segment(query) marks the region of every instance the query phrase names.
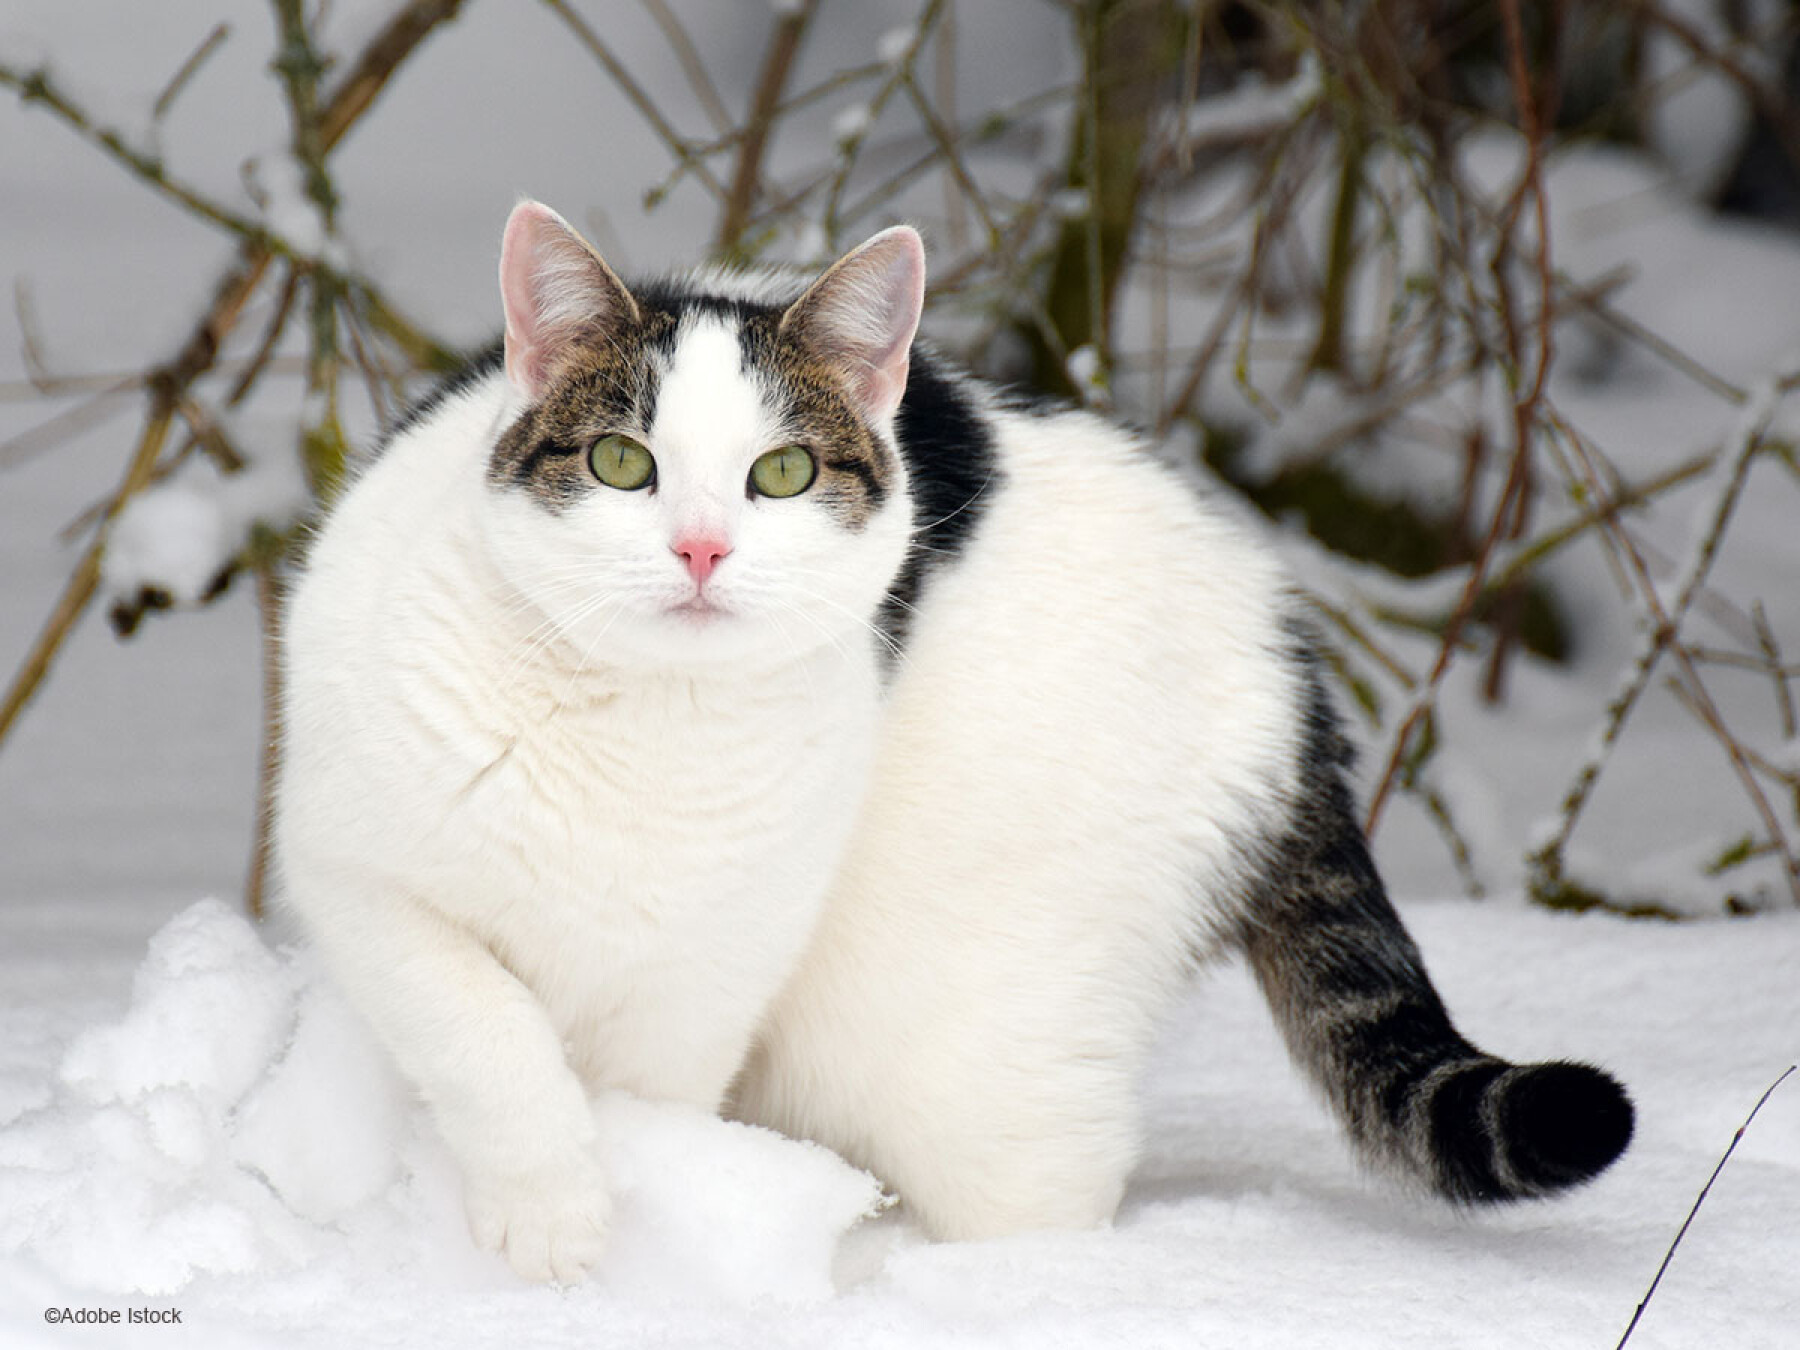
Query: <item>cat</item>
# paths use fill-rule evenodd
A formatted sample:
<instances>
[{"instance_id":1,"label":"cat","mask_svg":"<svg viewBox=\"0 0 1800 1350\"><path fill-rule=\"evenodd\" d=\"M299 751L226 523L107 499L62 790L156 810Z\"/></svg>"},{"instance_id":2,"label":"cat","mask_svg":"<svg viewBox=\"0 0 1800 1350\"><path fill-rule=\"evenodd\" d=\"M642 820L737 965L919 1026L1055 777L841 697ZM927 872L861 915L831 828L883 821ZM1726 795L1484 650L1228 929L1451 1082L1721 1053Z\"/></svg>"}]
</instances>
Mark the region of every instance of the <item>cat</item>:
<instances>
[{"instance_id":1,"label":"cat","mask_svg":"<svg viewBox=\"0 0 1800 1350\"><path fill-rule=\"evenodd\" d=\"M411 412L323 519L285 613L284 739L274 831L283 899L425 1101L462 1169L471 1233L530 1280L579 1281L603 1255L610 1198L588 1100L601 1087L700 1106L826 1144L883 1180L927 1233L950 1240L1108 1222L1140 1150L1138 1082L1160 1020L1197 964L1230 950L1247 957L1288 1045L1368 1160L1461 1204L1547 1194L1593 1177L1627 1146L1634 1111L1613 1078L1577 1063L1509 1064L1457 1034L1373 868L1344 777L1348 763L1297 596L1269 547L1117 425L1089 412L1011 400L916 343L926 268L919 234L901 225L877 234L799 291L772 274L710 271L628 287L554 211L528 200L508 220L501 248L502 343Z\"/></svg>"}]
</instances>

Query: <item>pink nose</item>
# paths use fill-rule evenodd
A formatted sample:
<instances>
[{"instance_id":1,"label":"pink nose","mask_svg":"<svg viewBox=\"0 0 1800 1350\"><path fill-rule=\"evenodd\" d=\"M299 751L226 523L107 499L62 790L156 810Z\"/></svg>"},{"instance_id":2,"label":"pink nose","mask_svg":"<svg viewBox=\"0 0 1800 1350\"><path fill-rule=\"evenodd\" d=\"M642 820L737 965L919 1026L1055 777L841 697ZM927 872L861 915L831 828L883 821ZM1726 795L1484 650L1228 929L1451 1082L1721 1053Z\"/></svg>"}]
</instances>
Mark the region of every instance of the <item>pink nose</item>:
<instances>
[{"instance_id":1,"label":"pink nose","mask_svg":"<svg viewBox=\"0 0 1800 1350\"><path fill-rule=\"evenodd\" d=\"M726 541L710 535L694 535L676 539L671 550L682 559L697 585L704 584L715 568L732 550Z\"/></svg>"}]
</instances>

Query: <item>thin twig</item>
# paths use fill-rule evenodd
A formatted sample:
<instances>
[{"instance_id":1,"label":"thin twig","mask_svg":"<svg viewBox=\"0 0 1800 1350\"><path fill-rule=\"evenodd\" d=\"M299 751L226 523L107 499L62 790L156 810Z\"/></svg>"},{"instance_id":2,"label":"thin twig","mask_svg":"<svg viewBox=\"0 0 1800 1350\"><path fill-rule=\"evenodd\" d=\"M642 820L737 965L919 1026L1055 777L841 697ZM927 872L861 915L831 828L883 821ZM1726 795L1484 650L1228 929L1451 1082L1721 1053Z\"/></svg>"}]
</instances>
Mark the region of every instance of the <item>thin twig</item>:
<instances>
[{"instance_id":1,"label":"thin twig","mask_svg":"<svg viewBox=\"0 0 1800 1350\"><path fill-rule=\"evenodd\" d=\"M1763 1093L1737 1130L1699 1194L1663 1258L1643 1298L1638 1305L1615 1349L1622 1350L1635 1330L1671 1262L1676 1251L1730 1157L1763 1106L1774 1092L1799 1066L1790 1065Z\"/></svg>"},{"instance_id":2,"label":"thin twig","mask_svg":"<svg viewBox=\"0 0 1800 1350\"><path fill-rule=\"evenodd\" d=\"M16 720L47 675L57 655L98 588L105 537L103 530L89 545L69 577L58 600L0 704L0 743L4 741ZM113 500L120 505L147 481L164 444L173 414L172 401L157 399ZM118 514L116 507L109 520Z\"/></svg>"},{"instance_id":3,"label":"thin twig","mask_svg":"<svg viewBox=\"0 0 1800 1350\"><path fill-rule=\"evenodd\" d=\"M852 172L867 138L888 102L911 76L914 63L942 15L946 0L928 0L919 16L913 38L866 104L866 117L861 127L844 139L840 146L838 167L831 177L821 218L828 244L836 248L842 220L840 206Z\"/></svg>"},{"instance_id":4,"label":"thin twig","mask_svg":"<svg viewBox=\"0 0 1800 1350\"><path fill-rule=\"evenodd\" d=\"M688 141L678 133L652 98L590 24L564 0L540 0L557 15L605 70L626 97L639 112L671 154L691 169L716 199L725 199L726 190Z\"/></svg>"},{"instance_id":5,"label":"thin twig","mask_svg":"<svg viewBox=\"0 0 1800 1350\"><path fill-rule=\"evenodd\" d=\"M153 472L180 396L216 363L222 342L235 326L248 299L259 285L275 255L269 246L246 238L232 267L215 286L214 299L173 360L145 378L151 401L139 440L106 517L109 521ZM347 76L327 99L319 118L322 147L329 151L368 110L394 71L438 25L456 15L462 0L417 0L395 14L370 42ZM57 603L0 702L0 744L41 685L71 631L97 590L106 533L104 524L71 574Z\"/></svg>"},{"instance_id":6,"label":"thin twig","mask_svg":"<svg viewBox=\"0 0 1800 1350\"><path fill-rule=\"evenodd\" d=\"M230 36L231 30L229 23L219 22L208 34L175 72L152 106L152 121L159 121L167 114L176 99L193 78L204 63Z\"/></svg>"},{"instance_id":7,"label":"thin twig","mask_svg":"<svg viewBox=\"0 0 1800 1350\"><path fill-rule=\"evenodd\" d=\"M1748 470L1776 408L1778 381L1769 378L1758 385L1748 406L1741 413L1728 454L1727 475L1671 604L1665 606L1645 564L1616 520L1606 522L1605 536L1615 540L1635 579L1650 622L1638 653L1607 701L1601 732L1592 752L1584 760L1560 803L1558 828L1528 857L1534 892L1552 889L1560 882L1562 854L1612 749L1663 653L1671 652L1689 678L1687 686L1718 731L1724 726L1695 666L1679 642L1680 627L1703 584L1741 494ZM1800 864L1786 844L1785 835L1747 763L1726 736L1724 745L1770 836L1782 847L1785 876L1796 904L1800 906ZM1570 438L1580 463L1588 464L1579 438ZM1599 486L1589 465L1590 486Z\"/></svg>"},{"instance_id":8,"label":"thin twig","mask_svg":"<svg viewBox=\"0 0 1800 1350\"><path fill-rule=\"evenodd\" d=\"M733 129L732 119L687 29L665 0L639 0L662 31L683 70L691 88L717 134L726 135Z\"/></svg>"},{"instance_id":9,"label":"thin twig","mask_svg":"<svg viewBox=\"0 0 1800 1350\"><path fill-rule=\"evenodd\" d=\"M142 386L142 376L132 376L105 385L73 406L18 434L0 442L0 470L15 468L70 438L118 413L120 396L137 392Z\"/></svg>"},{"instance_id":10,"label":"thin twig","mask_svg":"<svg viewBox=\"0 0 1800 1350\"><path fill-rule=\"evenodd\" d=\"M331 88L319 116L319 135L323 151L330 152L370 108L395 72L436 28L456 18L465 0L415 0L391 16L388 21L367 44L345 75Z\"/></svg>"},{"instance_id":11,"label":"thin twig","mask_svg":"<svg viewBox=\"0 0 1800 1350\"><path fill-rule=\"evenodd\" d=\"M275 783L279 764L282 690L281 685L280 632L285 588L274 557L259 558L254 567L260 623L260 650L262 665L262 740L259 750L258 794L254 836L245 890L246 907L252 919L260 919L265 913L269 870L271 865Z\"/></svg>"},{"instance_id":12,"label":"thin twig","mask_svg":"<svg viewBox=\"0 0 1800 1350\"><path fill-rule=\"evenodd\" d=\"M761 185L764 157L783 93L800 47L818 6L818 0L805 0L798 8L783 12L773 27L756 82L732 177L714 241L713 253L726 258L738 258L744 233Z\"/></svg>"}]
</instances>

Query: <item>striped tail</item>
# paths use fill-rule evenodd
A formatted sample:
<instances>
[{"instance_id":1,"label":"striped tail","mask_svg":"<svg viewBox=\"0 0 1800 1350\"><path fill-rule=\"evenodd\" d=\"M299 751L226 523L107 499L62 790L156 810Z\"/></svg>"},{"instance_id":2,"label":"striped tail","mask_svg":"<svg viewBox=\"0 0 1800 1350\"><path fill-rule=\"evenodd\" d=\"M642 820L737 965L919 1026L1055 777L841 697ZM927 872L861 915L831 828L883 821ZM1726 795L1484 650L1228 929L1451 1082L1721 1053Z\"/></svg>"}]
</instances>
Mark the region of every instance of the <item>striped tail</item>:
<instances>
[{"instance_id":1,"label":"striped tail","mask_svg":"<svg viewBox=\"0 0 1800 1350\"><path fill-rule=\"evenodd\" d=\"M1456 1031L1375 871L1343 777L1350 753L1311 670L1312 703L1302 791L1292 828L1268 858L1246 911L1241 942L1293 1056L1322 1089L1359 1150L1375 1164L1422 1182L1454 1203L1491 1203L1547 1195L1590 1180L1621 1154L1633 1135L1633 1108L1621 1085L1599 1069L1565 1061L1516 1066L1479 1050Z\"/></svg>"}]
</instances>

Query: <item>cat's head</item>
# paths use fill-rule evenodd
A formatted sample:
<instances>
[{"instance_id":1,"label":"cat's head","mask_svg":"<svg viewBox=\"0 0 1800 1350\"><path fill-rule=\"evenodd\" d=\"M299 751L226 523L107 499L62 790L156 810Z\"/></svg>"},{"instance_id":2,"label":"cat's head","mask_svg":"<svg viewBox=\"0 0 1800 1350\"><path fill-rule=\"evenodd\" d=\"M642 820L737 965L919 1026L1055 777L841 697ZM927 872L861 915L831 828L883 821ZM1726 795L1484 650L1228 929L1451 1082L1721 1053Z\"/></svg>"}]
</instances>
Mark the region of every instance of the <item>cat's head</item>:
<instances>
[{"instance_id":1,"label":"cat's head","mask_svg":"<svg viewBox=\"0 0 1800 1350\"><path fill-rule=\"evenodd\" d=\"M868 648L877 609L906 554L913 518L893 431L923 297L924 259L918 234L902 226L878 234L835 264L790 303L768 302L697 281L659 283L631 292L567 222L538 202L516 207L505 229L500 272L505 318L505 376L522 411L497 440L488 462L489 543L503 574L590 663L677 666L789 660L825 645Z\"/></svg>"}]
</instances>

